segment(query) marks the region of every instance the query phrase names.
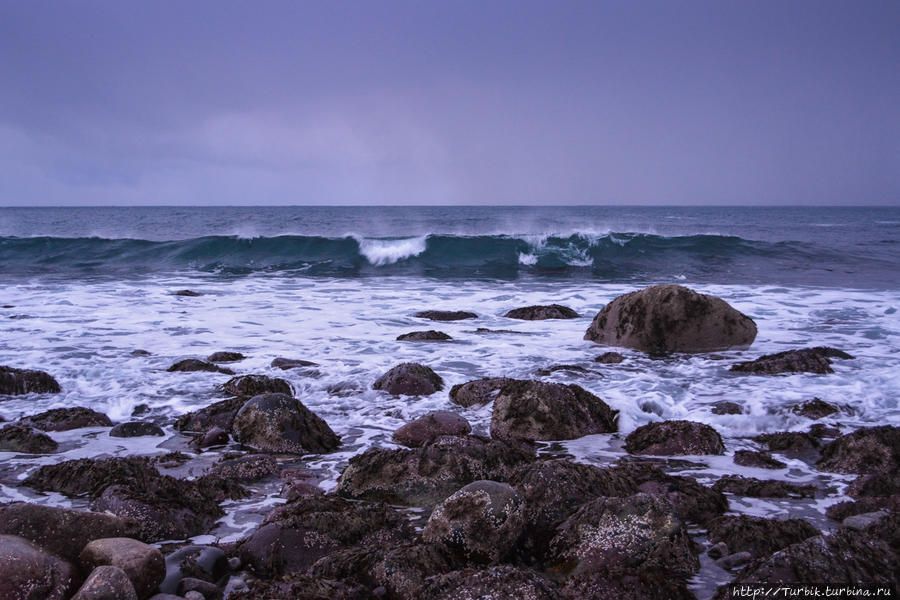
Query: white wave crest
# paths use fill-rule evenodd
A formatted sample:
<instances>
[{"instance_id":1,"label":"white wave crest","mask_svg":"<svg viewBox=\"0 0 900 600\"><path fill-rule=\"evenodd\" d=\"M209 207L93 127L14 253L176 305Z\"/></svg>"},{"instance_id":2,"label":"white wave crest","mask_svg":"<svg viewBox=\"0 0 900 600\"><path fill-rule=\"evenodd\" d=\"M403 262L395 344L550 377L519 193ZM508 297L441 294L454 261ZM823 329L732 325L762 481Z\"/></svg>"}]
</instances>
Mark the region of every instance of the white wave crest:
<instances>
[{"instance_id":1,"label":"white wave crest","mask_svg":"<svg viewBox=\"0 0 900 600\"><path fill-rule=\"evenodd\" d=\"M390 240L382 239L356 238L360 247L360 253L374 266L393 264L401 260L420 255L426 250L427 242L427 236Z\"/></svg>"}]
</instances>

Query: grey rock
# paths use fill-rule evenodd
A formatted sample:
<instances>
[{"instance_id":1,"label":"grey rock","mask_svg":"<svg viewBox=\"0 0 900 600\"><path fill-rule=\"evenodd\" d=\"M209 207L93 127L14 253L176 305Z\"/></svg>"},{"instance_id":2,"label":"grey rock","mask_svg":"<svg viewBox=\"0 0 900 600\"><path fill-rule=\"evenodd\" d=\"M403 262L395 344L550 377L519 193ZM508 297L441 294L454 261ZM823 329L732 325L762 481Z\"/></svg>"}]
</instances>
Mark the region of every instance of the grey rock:
<instances>
[{"instance_id":1,"label":"grey rock","mask_svg":"<svg viewBox=\"0 0 900 600\"><path fill-rule=\"evenodd\" d=\"M323 420L308 409L298 400L284 394L272 393L257 395L245 403L235 417L233 427L235 438L241 443L265 452L281 452L299 454L330 452L340 446L340 439Z\"/></svg>"},{"instance_id":2,"label":"grey rock","mask_svg":"<svg viewBox=\"0 0 900 600\"><path fill-rule=\"evenodd\" d=\"M148 598L163 581L166 573L165 560L158 549L131 538L101 538L88 543L81 552L80 562L83 567L91 570L102 565L110 565L118 567L126 574L139 598Z\"/></svg>"},{"instance_id":3,"label":"grey rock","mask_svg":"<svg viewBox=\"0 0 900 600\"><path fill-rule=\"evenodd\" d=\"M731 570L744 565L751 561L753 558L750 553L745 551L746 552L739 552L724 556L716 561L716 565L725 570Z\"/></svg>"},{"instance_id":4,"label":"grey rock","mask_svg":"<svg viewBox=\"0 0 900 600\"><path fill-rule=\"evenodd\" d=\"M71 600L138 600L137 594L126 573L118 567L110 565L98 566L93 570L75 595Z\"/></svg>"},{"instance_id":5,"label":"grey rock","mask_svg":"<svg viewBox=\"0 0 900 600\"><path fill-rule=\"evenodd\" d=\"M442 378L435 373L430 367L416 363L403 363L392 368L374 383L373 388L377 390L382 390L394 395L429 395L443 389L444 385Z\"/></svg>"},{"instance_id":6,"label":"grey rock","mask_svg":"<svg viewBox=\"0 0 900 600\"><path fill-rule=\"evenodd\" d=\"M47 435L29 426L20 424L11 424L0 429L0 451L18 452L32 454L49 454L57 451L59 444Z\"/></svg>"},{"instance_id":7,"label":"grey rock","mask_svg":"<svg viewBox=\"0 0 900 600\"><path fill-rule=\"evenodd\" d=\"M414 317L427 319L435 321L453 321L478 318L478 315L474 313L465 311L452 311L428 310L415 313Z\"/></svg>"},{"instance_id":8,"label":"grey rock","mask_svg":"<svg viewBox=\"0 0 900 600\"><path fill-rule=\"evenodd\" d=\"M503 386L515 380L502 377L496 378L485 378L472 381L462 384L457 384L452 387L449 394L451 402L463 407L467 407L484 404L492 402Z\"/></svg>"},{"instance_id":9,"label":"grey rock","mask_svg":"<svg viewBox=\"0 0 900 600\"><path fill-rule=\"evenodd\" d=\"M441 410L430 412L406 424L394 432L392 439L395 443L409 447L419 447L443 435L452 435L461 436L468 435L473 430L465 418L454 412Z\"/></svg>"},{"instance_id":10,"label":"grey rock","mask_svg":"<svg viewBox=\"0 0 900 600\"><path fill-rule=\"evenodd\" d=\"M7 366L0 366L0 395L20 395L32 393L42 394L47 393L60 393L61 389L58 383L52 376L45 372L37 370L20 369Z\"/></svg>"},{"instance_id":11,"label":"grey rock","mask_svg":"<svg viewBox=\"0 0 900 600\"><path fill-rule=\"evenodd\" d=\"M232 375L235 373L229 369L223 368L212 363L196 359L184 359L170 366L167 370L169 372L194 372L199 371L210 372L214 372Z\"/></svg>"}]
</instances>

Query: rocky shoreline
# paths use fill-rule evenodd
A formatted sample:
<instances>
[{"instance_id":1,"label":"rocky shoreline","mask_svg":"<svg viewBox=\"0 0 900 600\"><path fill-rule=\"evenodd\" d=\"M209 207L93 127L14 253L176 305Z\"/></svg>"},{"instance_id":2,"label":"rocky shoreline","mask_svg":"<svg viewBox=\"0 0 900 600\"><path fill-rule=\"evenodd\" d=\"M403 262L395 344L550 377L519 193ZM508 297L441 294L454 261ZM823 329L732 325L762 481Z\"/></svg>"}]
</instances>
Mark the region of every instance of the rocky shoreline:
<instances>
[{"instance_id":1,"label":"rocky shoreline","mask_svg":"<svg viewBox=\"0 0 900 600\"><path fill-rule=\"evenodd\" d=\"M170 372L203 371L235 375L221 387L227 397L176 419L174 429L192 437L191 448L156 457L78 459L40 466L16 485L87 501L86 511L19 502L0 504L0 598L207 600L222 598L398 598L694 598L690 582L707 562L731 574L732 583L889 585L899 580L900 428L888 424L845 433L817 423L807 432L770 432L753 439L754 449L734 451L734 464L762 469L782 469L785 460L801 460L820 472L854 474L846 493L853 500L830 505L826 514L834 523L826 531L802 519L775 519L729 514L729 498L827 498L835 490L730 474L707 486L692 476L672 473L668 461L727 452L722 436L710 425L684 420L655 421L628 432L620 459L600 467L546 454L541 443L601 434L619 435L618 411L580 385L499 377L455 385L448 393L454 405L490 407L490 436L475 434L467 419L452 411L433 411L405 425L392 436L399 448L365 448L347 462L335 489L325 494L297 460L334 451L343 442L327 423L302 403L287 380L256 374L236 375L231 367L245 358L237 353L217 353L206 358L178 361ZM603 344L676 360L679 353L710 352L752 345L757 325L719 299L667 284L628 294L609 303L594 319L584 338ZM30 415L0 427L0 450L32 454L54 454L57 442L47 433L108 426L110 435L126 438L165 435L157 424L140 420L113 425L107 416L82 406ZM253 495L254 482L278 479L285 502L266 514L257 528L235 542L203 544L176 542L208 533L225 512L222 504ZM829 347L810 346L733 364L734 377L775 376L781 373L831 374L833 361L854 360L848 353ZM447 387L441 375L422 363L401 363L371 383L385 394L426 397ZM60 392L59 383L42 371L0 367L0 395ZM571 319L578 314L560 304L511 310L506 316L524 320ZM230 450L198 477L168 475L210 448ZM817 398L798 404L791 410L814 420L847 409ZM478 318L474 312L423 311L420 318L442 321ZM400 338L408 342L453 343L445 333L430 331ZM318 365L306 360L280 358L272 367L313 371ZM623 356L608 352L597 357L597 363L615 366ZM741 411L722 400L712 410ZM730 583L719 588L715 597L729 598ZM562 370L586 369L577 365L557 365Z\"/></svg>"}]
</instances>

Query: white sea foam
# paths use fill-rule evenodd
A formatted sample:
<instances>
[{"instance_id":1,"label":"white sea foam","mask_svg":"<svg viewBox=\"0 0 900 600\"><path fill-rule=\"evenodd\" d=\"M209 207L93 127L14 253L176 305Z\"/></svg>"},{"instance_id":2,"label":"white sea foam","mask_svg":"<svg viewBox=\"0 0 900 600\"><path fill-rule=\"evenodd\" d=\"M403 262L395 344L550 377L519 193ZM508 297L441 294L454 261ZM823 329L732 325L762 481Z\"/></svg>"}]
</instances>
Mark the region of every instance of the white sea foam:
<instances>
[{"instance_id":1,"label":"white sea foam","mask_svg":"<svg viewBox=\"0 0 900 600\"><path fill-rule=\"evenodd\" d=\"M396 263L401 260L417 256L424 252L427 246L427 236L398 239L386 239L356 238L360 246L360 252L372 265L377 266Z\"/></svg>"}]
</instances>

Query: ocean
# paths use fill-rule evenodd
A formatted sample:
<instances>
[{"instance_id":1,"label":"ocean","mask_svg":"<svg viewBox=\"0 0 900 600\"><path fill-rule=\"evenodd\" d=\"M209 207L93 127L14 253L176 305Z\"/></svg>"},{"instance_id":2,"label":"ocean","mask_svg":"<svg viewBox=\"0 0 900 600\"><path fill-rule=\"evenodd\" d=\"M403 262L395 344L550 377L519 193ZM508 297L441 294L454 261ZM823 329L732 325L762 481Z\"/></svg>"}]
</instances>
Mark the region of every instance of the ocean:
<instances>
[{"instance_id":1,"label":"ocean","mask_svg":"<svg viewBox=\"0 0 900 600\"><path fill-rule=\"evenodd\" d=\"M301 459L322 488L330 491L350 457L372 446L393 447L390 434L405 422L434 409L456 410L468 419L476 433L488 434L492 407L461 408L449 402L448 387L487 375L538 379L537 370L559 364L584 366L589 372L556 371L543 379L581 385L620 411L619 433L544 444L542 451L602 466L624 455L623 437L643 423L683 418L713 425L725 438L726 455L693 457L687 466L674 460L670 467L708 483L731 473L814 484L826 492L812 499L729 498L734 512L769 516L803 516L822 529L836 526L824 517L824 507L840 501L851 476L820 473L801 460L781 457L789 466L775 471L736 466L731 458L735 450L754 448L753 434L780 431L806 431L815 422L838 424L847 432L862 426L900 423L900 208L736 207L150 207L146 208L0 208L0 365L47 370L62 384L61 394L0 397L0 415L8 421L56 407L88 406L122 422L144 403L166 437L110 438L103 427L51 434L62 450L50 456L0 452L0 502L16 500L80 507L87 501L41 494L15 484L37 466L73 458L189 451L186 438L171 428L174 417L217 401L227 374L166 372L172 363L222 350L241 351L247 360L228 365L240 374L257 373L287 378L304 404L327 421L344 440L338 452ZM582 339L594 315L616 296L657 283L676 283L720 297L755 320L760 332L750 349L657 359L626 349L623 364L602 366L591 360L607 349ZM727 370L732 363L783 350L824 345L840 348L857 358L836 362L830 375L740 376ZM398 362L426 363L445 379L446 390L425 398L392 397L372 389L372 382ZM237 539L257 524L271 505L282 501L277 480L261 483L251 499L226 503L227 516L201 541ZM567 305L582 315L572 320L518 321L502 317L511 308L552 303ZM815 397L845 407L841 414L815 421L793 413L791 406ZM412 316L426 308L477 312L478 319L437 324ZM705 563L692 588L702 598L731 575ZM437 328L454 338L444 343L397 342L398 334ZM316 361L315 370L281 371L268 366L276 356ZM744 414L715 415L709 406L720 399L741 404ZM185 469L196 476L223 450L199 454ZM199 293L193 297L174 295L185 288Z\"/></svg>"}]
</instances>

